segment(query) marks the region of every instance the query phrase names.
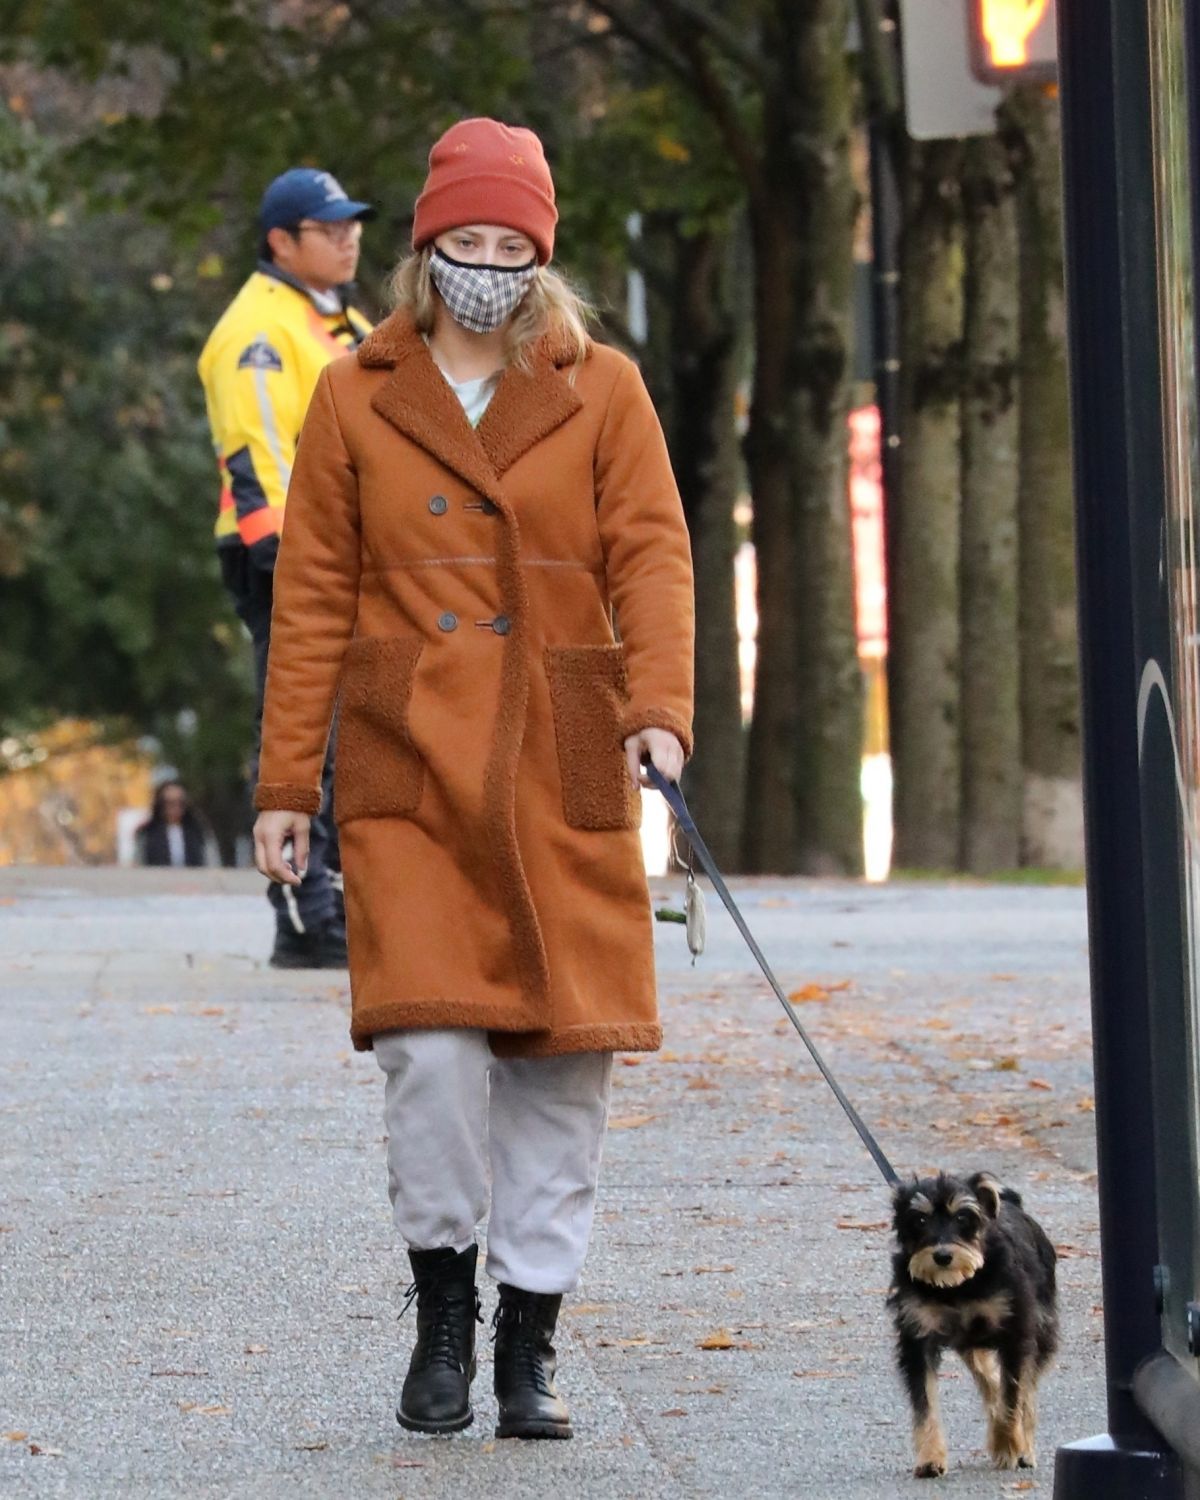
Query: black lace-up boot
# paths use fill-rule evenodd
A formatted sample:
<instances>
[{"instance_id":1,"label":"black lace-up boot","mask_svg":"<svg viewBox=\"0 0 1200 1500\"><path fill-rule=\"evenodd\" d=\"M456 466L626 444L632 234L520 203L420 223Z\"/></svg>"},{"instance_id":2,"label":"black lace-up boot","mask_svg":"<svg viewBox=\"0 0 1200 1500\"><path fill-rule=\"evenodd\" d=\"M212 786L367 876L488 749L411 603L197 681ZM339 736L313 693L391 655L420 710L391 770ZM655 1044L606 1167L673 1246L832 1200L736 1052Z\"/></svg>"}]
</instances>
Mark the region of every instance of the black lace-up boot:
<instances>
[{"instance_id":1,"label":"black lace-up boot","mask_svg":"<svg viewBox=\"0 0 1200 1500\"><path fill-rule=\"evenodd\" d=\"M408 1430L443 1434L463 1429L474 1420L469 1398L470 1385L476 1374L475 1323L483 1321L475 1285L477 1245L459 1253L450 1248L409 1252L413 1276L404 1311L417 1301L417 1336L396 1414L398 1422Z\"/></svg>"},{"instance_id":2,"label":"black lace-up boot","mask_svg":"<svg viewBox=\"0 0 1200 1500\"><path fill-rule=\"evenodd\" d=\"M496 1430L497 1438L572 1438L569 1411L555 1389L556 1355L551 1343L562 1299L560 1295L533 1294L503 1283L499 1287L500 1300L494 1319L494 1381L500 1416Z\"/></svg>"}]
</instances>

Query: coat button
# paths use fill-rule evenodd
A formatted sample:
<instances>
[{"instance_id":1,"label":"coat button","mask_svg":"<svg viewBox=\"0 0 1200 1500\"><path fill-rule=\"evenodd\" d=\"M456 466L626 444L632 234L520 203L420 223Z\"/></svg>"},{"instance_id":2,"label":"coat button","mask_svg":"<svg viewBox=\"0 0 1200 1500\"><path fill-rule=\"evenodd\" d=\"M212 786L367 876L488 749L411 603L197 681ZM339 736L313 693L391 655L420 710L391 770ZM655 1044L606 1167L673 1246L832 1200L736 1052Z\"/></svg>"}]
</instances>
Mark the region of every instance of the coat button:
<instances>
[{"instance_id":1,"label":"coat button","mask_svg":"<svg viewBox=\"0 0 1200 1500\"><path fill-rule=\"evenodd\" d=\"M482 512L486 515L491 516L498 513L499 508L495 503L488 499L484 499L481 506Z\"/></svg>"},{"instance_id":2,"label":"coat button","mask_svg":"<svg viewBox=\"0 0 1200 1500\"><path fill-rule=\"evenodd\" d=\"M450 611L446 611L439 616L438 621L438 628L444 632L452 632L457 628L458 620L456 615Z\"/></svg>"},{"instance_id":3,"label":"coat button","mask_svg":"<svg viewBox=\"0 0 1200 1500\"><path fill-rule=\"evenodd\" d=\"M439 516L445 514L448 508L448 501L444 495L439 494L432 497L428 503L428 507L431 513Z\"/></svg>"},{"instance_id":4,"label":"coat button","mask_svg":"<svg viewBox=\"0 0 1200 1500\"><path fill-rule=\"evenodd\" d=\"M503 636L508 634L511 628L511 623L509 618L504 615L498 615L492 620L491 625L494 632L499 635Z\"/></svg>"}]
</instances>

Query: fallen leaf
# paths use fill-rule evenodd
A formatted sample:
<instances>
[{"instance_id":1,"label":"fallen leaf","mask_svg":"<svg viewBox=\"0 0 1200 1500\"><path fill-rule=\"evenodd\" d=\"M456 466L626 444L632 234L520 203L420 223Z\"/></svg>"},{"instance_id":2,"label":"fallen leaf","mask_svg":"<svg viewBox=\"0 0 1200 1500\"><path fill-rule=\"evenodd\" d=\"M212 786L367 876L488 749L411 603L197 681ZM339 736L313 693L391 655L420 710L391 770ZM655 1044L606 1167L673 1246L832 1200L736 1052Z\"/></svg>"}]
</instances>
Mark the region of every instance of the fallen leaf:
<instances>
[{"instance_id":1,"label":"fallen leaf","mask_svg":"<svg viewBox=\"0 0 1200 1500\"><path fill-rule=\"evenodd\" d=\"M197 1013L203 1016L223 1016L226 1010L222 1007L213 1006L203 1008Z\"/></svg>"},{"instance_id":2,"label":"fallen leaf","mask_svg":"<svg viewBox=\"0 0 1200 1500\"><path fill-rule=\"evenodd\" d=\"M620 1058L622 1065L629 1067L635 1067L642 1065L642 1058L639 1056L629 1056L627 1055Z\"/></svg>"},{"instance_id":3,"label":"fallen leaf","mask_svg":"<svg viewBox=\"0 0 1200 1500\"><path fill-rule=\"evenodd\" d=\"M1039 1078L1032 1078L1027 1081L1027 1086L1032 1089L1047 1091L1053 1091L1054 1085L1049 1081Z\"/></svg>"},{"instance_id":4,"label":"fallen leaf","mask_svg":"<svg viewBox=\"0 0 1200 1500\"><path fill-rule=\"evenodd\" d=\"M658 1414L662 1417L683 1417L688 1414L685 1409L679 1407L662 1411Z\"/></svg>"},{"instance_id":5,"label":"fallen leaf","mask_svg":"<svg viewBox=\"0 0 1200 1500\"><path fill-rule=\"evenodd\" d=\"M484 1453L491 1453L495 1451L496 1443L493 1441L489 1441L482 1444L481 1451ZM631 1443L632 1439L627 1440Z\"/></svg>"},{"instance_id":6,"label":"fallen leaf","mask_svg":"<svg viewBox=\"0 0 1200 1500\"><path fill-rule=\"evenodd\" d=\"M257 1345L246 1345L244 1352L249 1355L258 1355L268 1352L267 1346Z\"/></svg>"},{"instance_id":7,"label":"fallen leaf","mask_svg":"<svg viewBox=\"0 0 1200 1500\"><path fill-rule=\"evenodd\" d=\"M635 1337L614 1339L600 1338L597 1342L599 1347L610 1347L631 1348L665 1344L665 1340L652 1338L648 1335L640 1335Z\"/></svg>"},{"instance_id":8,"label":"fallen leaf","mask_svg":"<svg viewBox=\"0 0 1200 1500\"><path fill-rule=\"evenodd\" d=\"M697 1076L690 1079L685 1087L689 1090L697 1090L701 1091L710 1090L716 1090L720 1087L715 1081L703 1076Z\"/></svg>"},{"instance_id":9,"label":"fallen leaf","mask_svg":"<svg viewBox=\"0 0 1200 1500\"><path fill-rule=\"evenodd\" d=\"M1013 982L1016 978L1015 974L1005 973L998 973L990 976L991 979L996 982Z\"/></svg>"},{"instance_id":10,"label":"fallen leaf","mask_svg":"<svg viewBox=\"0 0 1200 1500\"><path fill-rule=\"evenodd\" d=\"M828 1001L830 997L830 989L815 983L811 983L789 993L788 999L794 1003L807 1003Z\"/></svg>"},{"instance_id":11,"label":"fallen leaf","mask_svg":"<svg viewBox=\"0 0 1200 1500\"><path fill-rule=\"evenodd\" d=\"M175 1013L175 1007L170 1005L161 1004L143 1007L143 1013L147 1015L167 1015Z\"/></svg>"},{"instance_id":12,"label":"fallen leaf","mask_svg":"<svg viewBox=\"0 0 1200 1500\"><path fill-rule=\"evenodd\" d=\"M889 1220L867 1221L861 1221L849 1219L837 1219L836 1224L837 1229L868 1231L874 1231L889 1228Z\"/></svg>"},{"instance_id":13,"label":"fallen leaf","mask_svg":"<svg viewBox=\"0 0 1200 1500\"><path fill-rule=\"evenodd\" d=\"M329 1445L327 1441L320 1441L309 1443L302 1443L294 1446L297 1451L323 1451L327 1450Z\"/></svg>"},{"instance_id":14,"label":"fallen leaf","mask_svg":"<svg viewBox=\"0 0 1200 1500\"><path fill-rule=\"evenodd\" d=\"M181 1412L209 1416L226 1416L232 1414L232 1407L214 1404L204 1405L189 1401L177 1403Z\"/></svg>"},{"instance_id":15,"label":"fallen leaf","mask_svg":"<svg viewBox=\"0 0 1200 1500\"><path fill-rule=\"evenodd\" d=\"M31 1455L38 1456L63 1456L63 1450L52 1447L44 1447L34 1442L29 1444L29 1451Z\"/></svg>"},{"instance_id":16,"label":"fallen leaf","mask_svg":"<svg viewBox=\"0 0 1200 1500\"><path fill-rule=\"evenodd\" d=\"M8 1431L0 1435L4 1440L15 1442L25 1440L28 1436L27 1432L21 1431Z\"/></svg>"},{"instance_id":17,"label":"fallen leaf","mask_svg":"<svg viewBox=\"0 0 1200 1500\"><path fill-rule=\"evenodd\" d=\"M1018 1071L1020 1068L1020 1061L1018 1057L1011 1055L998 1058L993 1064L996 1071Z\"/></svg>"},{"instance_id":18,"label":"fallen leaf","mask_svg":"<svg viewBox=\"0 0 1200 1500\"><path fill-rule=\"evenodd\" d=\"M647 1124L658 1118L658 1114L643 1114L615 1118L609 1120L608 1125L609 1130L618 1130L638 1128Z\"/></svg>"},{"instance_id":19,"label":"fallen leaf","mask_svg":"<svg viewBox=\"0 0 1200 1500\"><path fill-rule=\"evenodd\" d=\"M719 1329L697 1343L697 1347L703 1350L723 1350L735 1347L735 1342L728 1330Z\"/></svg>"},{"instance_id":20,"label":"fallen leaf","mask_svg":"<svg viewBox=\"0 0 1200 1500\"><path fill-rule=\"evenodd\" d=\"M417 1460L405 1457L397 1454L393 1456L392 1465L395 1468L421 1468L426 1466L424 1461Z\"/></svg>"},{"instance_id":21,"label":"fallen leaf","mask_svg":"<svg viewBox=\"0 0 1200 1500\"><path fill-rule=\"evenodd\" d=\"M1095 1111L1095 1102L1093 1097L1089 1095L1084 1095L1076 1104L1075 1108L1080 1112L1091 1113Z\"/></svg>"}]
</instances>

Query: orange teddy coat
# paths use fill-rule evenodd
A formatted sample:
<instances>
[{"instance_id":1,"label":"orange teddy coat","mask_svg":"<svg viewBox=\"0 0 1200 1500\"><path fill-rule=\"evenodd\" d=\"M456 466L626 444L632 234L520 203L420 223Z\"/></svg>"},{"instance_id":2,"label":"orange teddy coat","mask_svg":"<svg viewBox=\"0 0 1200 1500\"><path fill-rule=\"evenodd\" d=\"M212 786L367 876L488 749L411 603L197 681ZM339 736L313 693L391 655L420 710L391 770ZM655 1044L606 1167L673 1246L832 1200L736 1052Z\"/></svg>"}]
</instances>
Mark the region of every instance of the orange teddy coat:
<instances>
[{"instance_id":1,"label":"orange teddy coat","mask_svg":"<svg viewBox=\"0 0 1200 1500\"><path fill-rule=\"evenodd\" d=\"M619 352L596 344L576 374L548 338L535 347L530 371L509 367L475 431L408 316L396 313L320 376L300 438L277 567L257 807L316 812L322 761L336 699L339 716L335 792L345 883L355 1048L370 1049L375 1032L408 1027L485 1027L497 1055L530 1057L594 1050L654 1050L659 1044L650 905L638 834L641 807L626 770L622 739L648 726L672 731L691 754L694 600L688 534L658 420L636 366Z\"/></svg>"}]
</instances>

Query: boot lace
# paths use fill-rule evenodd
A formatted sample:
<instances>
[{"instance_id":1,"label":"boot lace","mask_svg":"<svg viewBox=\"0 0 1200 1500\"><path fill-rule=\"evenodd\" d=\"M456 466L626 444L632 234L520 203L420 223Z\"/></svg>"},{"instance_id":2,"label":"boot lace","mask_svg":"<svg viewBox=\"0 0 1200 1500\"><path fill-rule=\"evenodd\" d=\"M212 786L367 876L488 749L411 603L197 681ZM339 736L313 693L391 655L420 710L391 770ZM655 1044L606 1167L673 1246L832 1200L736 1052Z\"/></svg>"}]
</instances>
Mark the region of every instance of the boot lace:
<instances>
[{"instance_id":1,"label":"boot lace","mask_svg":"<svg viewBox=\"0 0 1200 1500\"><path fill-rule=\"evenodd\" d=\"M523 1308L500 1305L496 1309L492 1322L492 1343L496 1342L498 1336L503 1334L516 1376L519 1384L533 1387L539 1394L550 1396L551 1392L543 1357L544 1352L537 1324Z\"/></svg>"},{"instance_id":2,"label":"boot lace","mask_svg":"<svg viewBox=\"0 0 1200 1500\"><path fill-rule=\"evenodd\" d=\"M433 1280L422 1288L415 1281L406 1288L404 1304L397 1320L402 1319L416 1300L419 1314L428 1307L430 1316L428 1326L419 1333L416 1354L421 1368L442 1365L458 1371L462 1370L459 1343L458 1321L465 1310L463 1293L446 1280ZM474 1303L473 1316L476 1322L483 1323L481 1304L477 1289L471 1288Z\"/></svg>"}]
</instances>

